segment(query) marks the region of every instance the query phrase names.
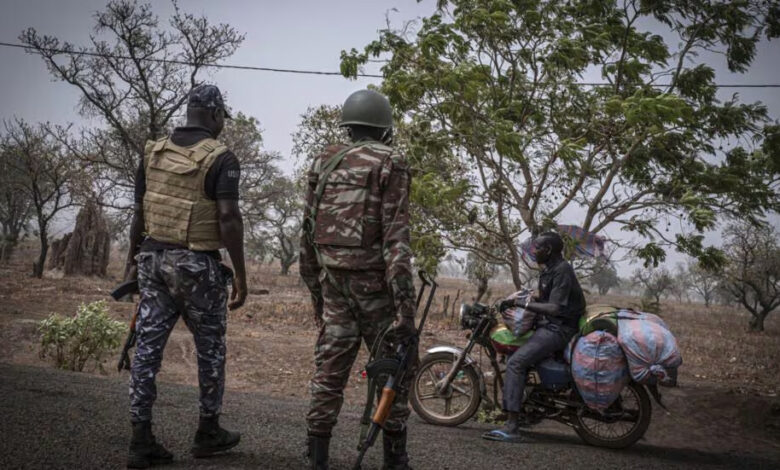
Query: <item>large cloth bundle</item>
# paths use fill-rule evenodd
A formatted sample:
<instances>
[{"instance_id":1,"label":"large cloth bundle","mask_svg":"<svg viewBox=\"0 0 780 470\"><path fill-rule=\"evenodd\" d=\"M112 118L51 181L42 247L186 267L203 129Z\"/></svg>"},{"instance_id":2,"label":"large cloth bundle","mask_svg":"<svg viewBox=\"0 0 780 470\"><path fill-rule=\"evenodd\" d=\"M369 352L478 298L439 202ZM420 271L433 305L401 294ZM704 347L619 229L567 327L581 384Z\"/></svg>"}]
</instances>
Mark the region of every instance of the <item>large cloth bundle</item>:
<instances>
[{"instance_id":1,"label":"large cloth bundle","mask_svg":"<svg viewBox=\"0 0 780 470\"><path fill-rule=\"evenodd\" d=\"M574 347L571 369L573 378L577 388L586 405L592 409L603 413L619 396L621 391L630 380L627 361L615 336L605 331L594 331L589 334L578 339Z\"/></svg>"},{"instance_id":2,"label":"large cloth bundle","mask_svg":"<svg viewBox=\"0 0 780 470\"><path fill-rule=\"evenodd\" d=\"M532 312L521 307L514 307L503 311L501 315L506 326L515 336L520 337L534 329L535 322L537 317L536 313ZM530 294L529 290L521 290L507 297L507 299L518 299L520 304L525 302Z\"/></svg>"},{"instance_id":3,"label":"large cloth bundle","mask_svg":"<svg viewBox=\"0 0 780 470\"><path fill-rule=\"evenodd\" d=\"M663 320L657 315L629 310L622 310L617 313L618 321L618 341L626 356L632 378L637 382L643 384L656 384L668 386L676 386L677 369L682 363L682 358L675 338Z\"/></svg>"}]
</instances>

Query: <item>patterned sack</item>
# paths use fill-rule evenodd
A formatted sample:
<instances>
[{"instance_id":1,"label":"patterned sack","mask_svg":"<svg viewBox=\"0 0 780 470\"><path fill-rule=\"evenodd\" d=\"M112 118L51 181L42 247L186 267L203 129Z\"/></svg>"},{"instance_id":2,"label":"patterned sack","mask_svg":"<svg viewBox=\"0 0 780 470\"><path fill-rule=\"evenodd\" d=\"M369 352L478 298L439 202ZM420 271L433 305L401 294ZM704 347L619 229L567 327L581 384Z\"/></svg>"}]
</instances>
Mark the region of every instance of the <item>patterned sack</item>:
<instances>
[{"instance_id":1,"label":"patterned sack","mask_svg":"<svg viewBox=\"0 0 780 470\"><path fill-rule=\"evenodd\" d=\"M675 386L677 378L677 369L682 363L682 358L675 337L661 318L653 314L628 310L620 310L618 314L618 341L626 356L632 378L637 382L643 384L657 384L667 386Z\"/></svg>"},{"instance_id":2,"label":"patterned sack","mask_svg":"<svg viewBox=\"0 0 780 470\"><path fill-rule=\"evenodd\" d=\"M514 307L501 312L504 323L513 334L518 337L523 336L534 328L537 315L534 313L521 307ZM524 303L530 293L528 290L521 290L507 297L507 300L512 299L520 299L520 303Z\"/></svg>"},{"instance_id":3,"label":"patterned sack","mask_svg":"<svg viewBox=\"0 0 780 470\"><path fill-rule=\"evenodd\" d=\"M624 386L628 384L630 380L627 362L616 337L604 331L595 331L587 335L579 338L574 347L571 370L574 381L581 396L588 407L603 413L619 396Z\"/></svg>"}]
</instances>

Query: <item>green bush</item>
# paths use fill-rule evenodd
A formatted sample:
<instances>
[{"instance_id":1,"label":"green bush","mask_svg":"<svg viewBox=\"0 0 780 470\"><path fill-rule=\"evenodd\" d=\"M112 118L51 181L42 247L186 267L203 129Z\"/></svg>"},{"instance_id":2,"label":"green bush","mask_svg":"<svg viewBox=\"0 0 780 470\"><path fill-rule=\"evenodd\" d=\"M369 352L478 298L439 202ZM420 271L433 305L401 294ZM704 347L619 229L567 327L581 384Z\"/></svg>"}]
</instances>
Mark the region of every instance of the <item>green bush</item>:
<instances>
[{"instance_id":1,"label":"green bush","mask_svg":"<svg viewBox=\"0 0 780 470\"><path fill-rule=\"evenodd\" d=\"M126 326L121 322L113 320L109 317L106 303L102 301L86 304L82 304L74 317L65 317L58 314L53 314L39 323L38 330L41 335L41 347L40 354L42 358L53 357L58 368L77 371L82 371L89 360L94 359L95 363L99 364L104 354L117 348L120 344Z\"/></svg>"}]
</instances>

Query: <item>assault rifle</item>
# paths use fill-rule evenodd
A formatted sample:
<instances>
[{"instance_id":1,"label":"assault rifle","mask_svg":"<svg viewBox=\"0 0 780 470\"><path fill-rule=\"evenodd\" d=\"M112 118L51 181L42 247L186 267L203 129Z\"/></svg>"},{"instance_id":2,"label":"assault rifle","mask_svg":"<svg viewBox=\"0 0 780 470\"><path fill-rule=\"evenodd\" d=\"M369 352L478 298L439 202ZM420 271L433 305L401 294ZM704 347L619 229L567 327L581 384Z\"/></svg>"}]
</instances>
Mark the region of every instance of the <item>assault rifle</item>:
<instances>
[{"instance_id":1,"label":"assault rifle","mask_svg":"<svg viewBox=\"0 0 780 470\"><path fill-rule=\"evenodd\" d=\"M391 409L396 397L398 388L401 387L412 361L416 358L418 344L437 286L436 282L422 270L418 272L422 283L420 291L417 298L416 307L419 308L426 286L430 287L426 305L416 332L406 344L398 345L395 358L383 358L371 361L366 366L366 373L369 380L375 380L382 376L388 376L378 404L370 422L368 432L358 447L359 454L352 470L360 470L363 459L368 449L373 446L378 436L379 430L383 428L390 414ZM370 411L368 403L366 412ZM368 398L373 401L373 395Z\"/></svg>"},{"instance_id":2,"label":"assault rifle","mask_svg":"<svg viewBox=\"0 0 780 470\"><path fill-rule=\"evenodd\" d=\"M117 366L118 373L124 369L129 370L131 365L129 355L129 350L135 345L137 337L136 332L136 323L138 312L137 307L130 323L129 332L124 344ZM137 278L123 283L116 287L110 294L113 299L117 301L131 294L139 293L139 287Z\"/></svg>"}]
</instances>

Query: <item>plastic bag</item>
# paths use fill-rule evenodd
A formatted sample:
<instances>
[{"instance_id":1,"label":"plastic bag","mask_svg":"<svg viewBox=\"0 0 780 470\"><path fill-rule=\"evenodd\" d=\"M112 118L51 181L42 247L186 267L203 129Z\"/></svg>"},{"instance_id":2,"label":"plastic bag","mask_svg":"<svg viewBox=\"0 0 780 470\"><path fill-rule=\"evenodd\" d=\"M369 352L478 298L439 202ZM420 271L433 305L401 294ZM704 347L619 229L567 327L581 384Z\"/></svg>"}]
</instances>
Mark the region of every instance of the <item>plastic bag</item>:
<instances>
[{"instance_id":1,"label":"plastic bag","mask_svg":"<svg viewBox=\"0 0 780 470\"><path fill-rule=\"evenodd\" d=\"M661 318L653 314L628 310L621 310L618 314L618 341L626 356L632 378L637 382L643 384L657 384L667 386L675 386L677 378L677 369L682 363L682 358L675 338L666 324Z\"/></svg>"},{"instance_id":2,"label":"plastic bag","mask_svg":"<svg viewBox=\"0 0 780 470\"><path fill-rule=\"evenodd\" d=\"M623 388L630 382L630 378L627 361L616 337L606 331L595 331L587 335L580 337L574 347L571 369L573 378L577 388L586 405L592 409L603 413L619 396Z\"/></svg>"},{"instance_id":3,"label":"plastic bag","mask_svg":"<svg viewBox=\"0 0 780 470\"><path fill-rule=\"evenodd\" d=\"M536 321L537 314L521 307L514 307L503 311L501 314L504 322L507 327L515 336L519 337L524 335L533 329ZM524 304L530 294L529 290L521 290L509 296L506 300L513 299L518 299L520 303Z\"/></svg>"}]
</instances>

